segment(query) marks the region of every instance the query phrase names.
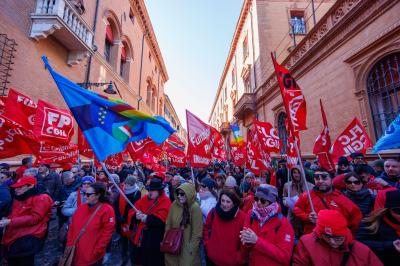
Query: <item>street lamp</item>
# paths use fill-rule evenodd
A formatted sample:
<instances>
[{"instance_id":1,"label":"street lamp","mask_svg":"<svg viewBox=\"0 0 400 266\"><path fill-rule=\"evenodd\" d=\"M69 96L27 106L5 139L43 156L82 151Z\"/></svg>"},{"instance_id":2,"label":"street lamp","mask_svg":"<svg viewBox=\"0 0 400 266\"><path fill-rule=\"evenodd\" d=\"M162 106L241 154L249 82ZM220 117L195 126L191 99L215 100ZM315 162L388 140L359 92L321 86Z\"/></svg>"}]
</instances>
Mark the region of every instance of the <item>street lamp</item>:
<instances>
[{"instance_id":1,"label":"street lamp","mask_svg":"<svg viewBox=\"0 0 400 266\"><path fill-rule=\"evenodd\" d=\"M89 82L79 83L76 84L82 87L87 89L92 86L99 87L99 86L103 86L107 85L107 88L102 91L108 94L117 94L117 93L121 96L116 85L113 81L109 81L111 82L99 83L93 83ZM114 89L114 85L116 89L115 91Z\"/></svg>"}]
</instances>

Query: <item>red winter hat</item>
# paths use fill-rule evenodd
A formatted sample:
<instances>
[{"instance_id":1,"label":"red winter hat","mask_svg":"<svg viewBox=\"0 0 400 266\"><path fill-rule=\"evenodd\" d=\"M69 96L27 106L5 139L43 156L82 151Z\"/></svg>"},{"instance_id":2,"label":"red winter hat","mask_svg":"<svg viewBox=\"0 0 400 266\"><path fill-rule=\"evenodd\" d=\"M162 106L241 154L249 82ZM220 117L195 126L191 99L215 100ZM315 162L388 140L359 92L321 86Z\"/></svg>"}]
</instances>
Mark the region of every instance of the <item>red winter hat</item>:
<instances>
[{"instance_id":1,"label":"red winter hat","mask_svg":"<svg viewBox=\"0 0 400 266\"><path fill-rule=\"evenodd\" d=\"M166 176L165 172L153 172L152 174L151 172L150 178L156 178L154 177L161 179L163 181L164 181Z\"/></svg>"},{"instance_id":2,"label":"red winter hat","mask_svg":"<svg viewBox=\"0 0 400 266\"><path fill-rule=\"evenodd\" d=\"M346 236L346 242L348 243L352 242L352 236L351 232L347 226L347 221L341 213L336 210L320 210L318 214L317 222L316 223L316 228L315 226L314 231L320 238L321 234L326 234L332 236Z\"/></svg>"},{"instance_id":3,"label":"red winter hat","mask_svg":"<svg viewBox=\"0 0 400 266\"><path fill-rule=\"evenodd\" d=\"M37 179L35 177L31 176L25 176L21 178L15 183L9 187L16 188L21 187L27 185L36 185L37 183Z\"/></svg>"}]
</instances>

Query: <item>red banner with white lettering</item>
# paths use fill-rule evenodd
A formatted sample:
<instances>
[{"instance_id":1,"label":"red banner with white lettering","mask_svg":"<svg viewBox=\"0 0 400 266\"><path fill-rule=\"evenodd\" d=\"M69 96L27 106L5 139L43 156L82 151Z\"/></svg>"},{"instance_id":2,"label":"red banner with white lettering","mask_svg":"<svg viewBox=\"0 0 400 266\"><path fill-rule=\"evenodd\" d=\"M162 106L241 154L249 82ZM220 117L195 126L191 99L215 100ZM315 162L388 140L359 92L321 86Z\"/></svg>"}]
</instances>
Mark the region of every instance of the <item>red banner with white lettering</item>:
<instances>
[{"instance_id":1,"label":"red banner with white lettering","mask_svg":"<svg viewBox=\"0 0 400 266\"><path fill-rule=\"evenodd\" d=\"M339 157L343 156L348 157L351 153L358 152L365 153L368 148L372 147L372 143L365 129L356 117L354 119L340 135L338 136L333 145L331 154L334 162L337 163Z\"/></svg>"},{"instance_id":2,"label":"red banner with white lettering","mask_svg":"<svg viewBox=\"0 0 400 266\"><path fill-rule=\"evenodd\" d=\"M0 97L0 114L3 114L5 106L5 103L7 99L7 97L1 96Z\"/></svg>"},{"instance_id":3,"label":"red banner with white lettering","mask_svg":"<svg viewBox=\"0 0 400 266\"><path fill-rule=\"evenodd\" d=\"M231 161L237 166L242 167L245 162L245 158L246 148L245 146L241 146L235 145L230 143L230 149Z\"/></svg>"},{"instance_id":4,"label":"red banner with white lettering","mask_svg":"<svg viewBox=\"0 0 400 266\"><path fill-rule=\"evenodd\" d=\"M274 127L269 123L267 122L263 122L255 120L254 122L254 126L257 137L263 150L265 150L269 152L274 152L278 153L280 152L281 142L279 138L278 134Z\"/></svg>"},{"instance_id":5,"label":"red banner with white lettering","mask_svg":"<svg viewBox=\"0 0 400 266\"><path fill-rule=\"evenodd\" d=\"M256 136L255 136L254 132L249 131L246 146L246 156L247 158L246 163L246 167L251 170L254 174L259 175L263 170L267 170L268 168L268 161L265 160L265 154L262 154L257 144Z\"/></svg>"},{"instance_id":6,"label":"red banner with white lettering","mask_svg":"<svg viewBox=\"0 0 400 266\"><path fill-rule=\"evenodd\" d=\"M34 130L35 135L42 140L43 139L51 140L53 142L65 143L69 143L74 133L73 120L71 113L68 111L54 106L41 100L39 100L35 119Z\"/></svg>"},{"instance_id":7,"label":"red banner with white lettering","mask_svg":"<svg viewBox=\"0 0 400 266\"><path fill-rule=\"evenodd\" d=\"M218 160L219 161L223 161L227 160L227 155L226 151L224 147L224 139L220 132L218 132L218 130L213 127L211 127L211 132L212 132L211 136L212 150L212 159Z\"/></svg>"},{"instance_id":8,"label":"red banner with white lettering","mask_svg":"<svg viewBox=\"0 0 400 266\"><path fill-rule=\"evenodd\" d=\"M181 168L186 166L186 156L184 152L180 150L176 149L175 151L168 153L168 157L170 158L171 163L170 163L171 165L176 167Z\"/></svg>"},{"instance_id":9,"label":"red banner with white lettering","mask_svg":"<svg viewBox=\"0 0 400 266\"><path fill-rule=\"evenodd\" d=\"M148 138L140 140L131 142L127 145L127 150L133 161L140 160L142 157L143 153L147 151L147 149L157 146L156 145L152 139Z\"/></svg>"},{"instance_id":10,"label":"red banner with white lettering","mask_svg":"<svg viewBox=\"0 0 400 266\"><path fill-rule=\"evenodd\" d=\"M37 108L37 104L29 97L12 89L9 89L8 97L5 102L4 112L3 115L12 121L20 125L27 130L32 130L34 123Z\"/></svg>"},{"instance_id":11,"label":"red banner with white lettering","mask_svg":"<svg viewBox=\"0 0 400 266\"><path fill-rule=\"evenodd\" d=\"M188 156L190 157L191 167L206 167L210 164L212 155L211 131L211 127L206 124L193 114L186 110L187 125L188 133Z\"/></svg>"},{"instance_id":12,"label":"red banner with white lettering","mask_svg":"<svg viewBox=\"0 0 400 266\"><path fill-rule=\"evenodd\" d=\"M45 163L49 164L53 167L62 167L63 169L67 169L78 162L78 146L72 143L59 145L55 144L41 142L39 151L35 154L37 158L37 163Z\"/></svg>"},{"instance_id":13,"label":"red banner with white lettering","mask_svg":"<svg viewBox=\"0 0 400 266\"><path fill-rule=\"evenodd\" d=\"M108 156L104 163L105 163L106 168L112 170L117 170L120 165L124 162L123 153L121 152L116 154Z\"/></svg>"},{"instance_id":14,"label":"red banner with white lettering","mask_svg":"<svg viewBox=\"0 0 400 266\"><path fill-rule=\"evenodd\" d=\"M80 155L82 155L88 158L93 158L94 156L93 150L92 149L86 139L79 127L78 130L78 147Z\"/></svg>"},{"instance_id":15,"label":"red banner with white lettering","mask_svg":"<svg viewBox=\"0 0 400 266\"><path fill-rule=\"evenodd\" d=\"M321 98L320 101L320 105L323 123L324 127L322 131L315 141L315 146L314 144L313 152L317 157L319 161L320 166L330 172L334 172L335 171L335 167L330 153L331 143L328 124L322 103Z\"/></svg>"},{"instance_id":16,"label":"red banner with white lettering","mask_svg":"<svg viewBox=\"0 0 400 266\"><path fill-rule=\"evenodd\" d=\"M32 154L32 147L35 146L36 142L33 135L28 131L24 130L23 128L9 120L5 117L0 114L0 159L9 158L19 155L24 154Z\"/></svg>"},{"instance_id":17,"label":"red banner with white lettering","mask_svg":"<svg viewBox=\"0 0 400 266\"><path fill-rule=\"evenodd\" d=\"M300 88L288 70L284 67L280 65L276 62L275 58L271 52L271 55L275 70L283 101L288 117L290 130L294 133L303 130L307 130L306 123L306 118L307 114L306 103L305 98Z\"/></svg>"}]
</instances>

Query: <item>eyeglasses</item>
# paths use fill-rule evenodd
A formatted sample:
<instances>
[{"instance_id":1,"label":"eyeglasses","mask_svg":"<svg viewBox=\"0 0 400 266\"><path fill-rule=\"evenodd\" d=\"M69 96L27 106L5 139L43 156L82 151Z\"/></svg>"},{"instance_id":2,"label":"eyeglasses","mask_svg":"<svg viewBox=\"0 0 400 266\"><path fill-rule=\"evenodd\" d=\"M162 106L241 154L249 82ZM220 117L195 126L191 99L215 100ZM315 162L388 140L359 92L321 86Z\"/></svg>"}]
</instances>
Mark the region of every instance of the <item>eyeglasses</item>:
<instances>
[{"instance_id":1,"label":"eyeglasses","mask_svg":"<svg viewBox=\"0 0 400 266\"><path fill-rule=\"evenodd\" d=\"M325 238L334 240L336 242L340 242L344 241L345 237L343 236L332 236L328 234L326 234L324 233L323 235Z\"/></svg>"},{"instance_id":2,"label":"eyeglasses","mask_svg":"<svg viewBox=\"0 0 400 266\"><path fill-rule=\"evenodd\" d=\"M89 182L83 182L82 185L91 185L93 183Z\"/></svg>"},{"instance_id":3,"label":"eyeglasses","mask_svg":"<svg viewBox=\"0 0 400 266\"><path fill-rule=\"evenodd\" d=\"M359 180L352 181L348 180L345 180L345 184L351 185L350 184L360 185L361 183L361 181Z\"/></svg>"},{"instance_id":4,"label":"eyeglasses","mask_svg":"<svg viewBox=\"0 0 400 266\"><path fill-rule=\"evenodd\" d=\"M203 184L201 184L199 185L203 188L207 188L207 186Z\"/></svg>"},{"instance_id":5,"label":"eyeglasses","mask_svg":"<svg viewBox=\"0 0 400 266\"><path fill-rule=\"evenodd\" d=\"M267 200L262 198L257 197L255 196L254 198L255 202L260 202L262 204L266 204L267 202Z\"/></svg>"},{"instance_id":6,"label":"eyeglasses","mask_svg":"<svg viewBox=\"0 0 400 266\"><path fill-rule=\"evenodd\" d=\"M177 195L181 197L184 197L185 195L185 193L183 192L177 192Z\"/></svg>"},{"instance_id":7,"label":"eyeglasses","mask_svg":"<svg viewBox=\"0 0 400 266\"><path fill-rule=\"evenodd\" d=\"M91 197L90 196L97 193L85 193L83 194L87 197Z\"/></svg>"},{"instance_id":8,"label":"eyeglasses","mask_svg":"<svg viewBox=\"0 0 400 266\"><path fill-rule=\"evenodd\" d=\"M326 179L330 176L328 174L314 174L314 179Z\"/></svg>"}]
</instances>

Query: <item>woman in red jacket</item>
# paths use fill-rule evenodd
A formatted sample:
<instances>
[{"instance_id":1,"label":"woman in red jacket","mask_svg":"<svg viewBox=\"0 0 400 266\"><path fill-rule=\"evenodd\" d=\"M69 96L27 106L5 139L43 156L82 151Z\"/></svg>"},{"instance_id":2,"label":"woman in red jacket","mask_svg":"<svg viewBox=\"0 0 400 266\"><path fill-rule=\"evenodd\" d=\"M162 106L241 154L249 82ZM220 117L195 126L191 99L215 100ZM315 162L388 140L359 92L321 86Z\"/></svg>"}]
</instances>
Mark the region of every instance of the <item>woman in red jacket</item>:
<instances>
[{"instance_id":1,"label":"woman in red jacket","mask_svg":"<svg viewBox=\"0 0 400 266\"><path fill-rule=\"evenodd\" d=\"M240 233L240 237L242 244L242 258L249 254L249 265L253 266L260 265L290 265L290 261L294 244L294 232L292 227L286 218L281 213L279 204L277 203L278 191L274 186L263 184L258 187L254 197L255 202L252 209L248 214L245 221L243 229Z\"/></svg>"},{"instance_id":2,"label":"woman in red jacket","mask_svg":"<svg viewBox=\"0 0 400 266\"><path fill-rule=\"evenodd\" d=\"M34 266L34 256L43 246L47 232L48 224L51 214L51 209L53 202L49 195L40 193L36 187L37 181L35 177L31 176L20 177L15 184L10 186L16 190L12 207L11 214L5 219L0 220L0 231L5 227L5 232L2 241L4 248L6 257L10 266L17 265Z\"/></svg>"},{"instance_id":3,"label":"woman in red jacket","mask_svg":"<svg viewBox=\"0 0 400 266\"><path fill-rule=\"evenodd\" d=\"M315 266L324 265L345 265L349 266L368 265L380 266L383 265L374 253L365 245L360 242L354 240L351 232L347 226L347 222L343 215L338 210L319 210L316 226L312 233L302 236L297 245L294 254L293 261L293 265Z\"/></svg>"},{"instance_id":4,"label":"woman in red jacket","mask_svg":"<svg viewBox=\"0 0 400 266\"><path fill-rule=\"evenodd\" d=\"M239 234L243 227L244 221L246 216L244 212L239 209L241 202L240 197L235 189L225 189L222 190L218 201L216 207L211 210L208 215L203 228L203 240L208 260L207 265L221 265L228 266L241 265L240 258L240 241Z\"/></svg>"},{"instance_id":5,"label":"woman in red jacket","mask_svg":"<svg viewBox=\"0 0 400 266\"><path fill-rule=\"evenodd\" d=\"M111 239L115 226L115 215L112 206L108 204L108 199L106 195L106 186L101 183L95 183L85 190L86 203L79 206L72 218L71 224L69 228L67 242L67 247L72 246L86 223L88 222L93 213L97 210L92 220L88 224L83 234L76 244L76 248L73 263L74 266L101 265L107 246Z\"/></svg>"}]
</instances>

